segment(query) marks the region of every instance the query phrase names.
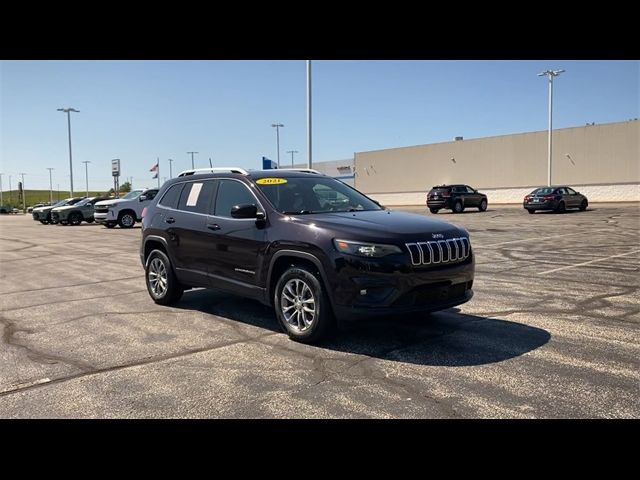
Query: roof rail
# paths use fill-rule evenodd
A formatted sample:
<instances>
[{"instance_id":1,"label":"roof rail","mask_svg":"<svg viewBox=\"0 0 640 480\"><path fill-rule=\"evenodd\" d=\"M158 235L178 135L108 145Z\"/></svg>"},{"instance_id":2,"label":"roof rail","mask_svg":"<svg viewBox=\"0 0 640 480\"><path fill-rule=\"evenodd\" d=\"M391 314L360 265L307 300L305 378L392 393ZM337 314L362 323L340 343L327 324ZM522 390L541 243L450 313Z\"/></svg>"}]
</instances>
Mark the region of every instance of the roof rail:
<instances>
[{"instance_id":1,"label":"roof rail","mask_svg":"<svg viewBox=\"0 0 640 480\"><path fill-rule=\"evenodd\" d=\"M205 173L236 173L246 175L249 173L244 169L239 167L214 167L212 168L205 168L191 169L183 171L178 174L178 177L191 175Z\"/></svg>"},{"instance_id":2,"label":"roof rail","mask_svg":"<svg viewBox=\"0 0 640 480\"><path fill-rule=\"evenodd\" d=\"M295 171L305 173L313 173L315 174L324 175L323 173L319 171L314 169L302 168L280 168L275 170Z\"/></svg>"}]
</instances>

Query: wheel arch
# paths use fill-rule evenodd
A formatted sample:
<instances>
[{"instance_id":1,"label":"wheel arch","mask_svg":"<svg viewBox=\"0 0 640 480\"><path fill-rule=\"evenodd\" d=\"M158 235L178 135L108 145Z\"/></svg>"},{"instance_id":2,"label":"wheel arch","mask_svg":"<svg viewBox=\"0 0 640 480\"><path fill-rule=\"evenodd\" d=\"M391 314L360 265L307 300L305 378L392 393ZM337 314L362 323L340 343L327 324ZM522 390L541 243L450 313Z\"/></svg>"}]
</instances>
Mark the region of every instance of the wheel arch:
<instances>
[{"instance_id":1,"label":"wheel arch","mask_svg":"<svg viewBox=\"0 0 640 480\"><path fill-rule=\"evenodd\" d=\"M321 282L326 291L332 305L333 303L333 295L331 289L328 288L329 284L324 268L320 259L314 255L309 253L295 250L280 250L273 255L271 259L268 271L265 293L265 300L269 305L273 305L273 300L274 291L281 274L289 267L295 265L305 265L314 269L319 273Z\"/></svg>"}]
</instances>

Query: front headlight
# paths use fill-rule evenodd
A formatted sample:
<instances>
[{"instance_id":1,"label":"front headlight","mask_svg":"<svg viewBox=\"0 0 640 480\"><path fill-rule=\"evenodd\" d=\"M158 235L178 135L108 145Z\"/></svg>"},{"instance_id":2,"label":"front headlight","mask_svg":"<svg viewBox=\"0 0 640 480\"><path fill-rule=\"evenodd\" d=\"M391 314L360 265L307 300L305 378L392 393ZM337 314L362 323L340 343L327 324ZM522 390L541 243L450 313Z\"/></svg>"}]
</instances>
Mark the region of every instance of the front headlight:
<instances>
[{"instance_id":1,"label":"front headlight","mask_svg":"<svg viewBox=\"0 0 640 480\"><path fill-rule=\"evenodd\" d=\"M393 254L402 253L402 251L399 247L394 245L378 244L351 241L336 239L334 239L335 248L340 252L365 257L376 257L374 258L382 257Z\"/></svg>"}]
</instances>

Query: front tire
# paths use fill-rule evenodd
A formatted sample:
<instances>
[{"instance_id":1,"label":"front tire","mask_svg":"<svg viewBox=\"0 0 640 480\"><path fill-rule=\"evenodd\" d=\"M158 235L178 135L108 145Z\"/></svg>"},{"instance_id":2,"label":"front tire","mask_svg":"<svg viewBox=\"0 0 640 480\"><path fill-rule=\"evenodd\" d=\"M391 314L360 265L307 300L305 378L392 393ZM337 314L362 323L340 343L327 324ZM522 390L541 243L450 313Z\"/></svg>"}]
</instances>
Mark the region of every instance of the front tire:
<instances>
[{"instance_id":1,"label":"front tire","mask_svg":"<svg viewBox=\"0 0 640 480\"><path fill-rule=\"evenodd\" d=\"M435 208L431 208L429 209L432 214L437 214L439 210L440 209Z\"/></svg>"},{"instance_id":2,"label":"front tire","mask_svg":"<svg viewBox=\"0 0 640 480\"><path fill-rule=\"evenodd\" d=\"M453 208L454 213L462 213L464 210L464 206L463 206L461 201L456 201Z\"/></svg>"},{"instance_id":3,"label":"front tire","mask_svg":"<svg viewBox=\"0 0 640 480\"><path fill-rule=\"evenodd\" d=\"M134 214L130 212L124 212L119 216L118 221L118 225L122 228L131 228L135 225L136 219Z\"/></svg>"},{"instance_id":4,"label":"front tire","mask_svg":"<svg viewBox=\"0 0 640 480\"><path fill-rule=\"evenodd\" d=\"M169 305L178 301L184 293L184 289L175 276L168 256L162 250L153 250L148 257L145 268L145 278L148 292L155 303L162 305Z\"/></svg>"},{"instance_id":5,"label":"front tire","mask_svg":"<svg viewBox=\"0 0 640 480\"><path fill-rule=\"evenodd\" d=\"M274 305L277 319L284 330L292 340L304 343L316 343L329 334L335 324L335 319L328 296L319 278L313 273L309 267L301 266L293 266L282 274L276 285L274 297Z\"/></svg>"},{"instance_id":6,"label":"front tire","mask_svg":"<svg viewBox=\"0 0 640 480\"><path fill-rule=\"evenodd\" d=\"M534 214L535 212L535 210L533 209L527 209L528 213L530 214Z\"/></svg>"},{"instance_id":7,"label":"front tire","mask_svg":"<svg viewBox=\"0 0 640 480\"><path fill-rule=\"evenodd\" d=\"M72 213L69 218L69 223L74 226L80 225L82 221L83 217L81 213L75 212L77 213Z\"/></svg>"},{"instance_id":8,"label":"front tire","mask_svg":"<svg viewBox=\"0 0 640 480\"><path fill-rule=\"evenodd\" d=\"M586 210L588 205L588 202L585 198L581 203L581 204L579 208L580 211L584 211Z\"/></svg>"},{"instance_id":9,"label":"front tire","mask_svg":"<svg viewBox=\"0 0 640 480\"><path fill-rule=\"evenodd\" d=\"M44 225L48 224L49 222L46 220L40 220L40 224L41 223Z\"/></svg>"},{"instance_id":10,"label":"front tire","mask_svg":"<svg viewBox=\"0 0 640 480\"><path fill-rule=\"evenodd\" d=\"M483 199L478 207L480 212L483 212L487 210L487 200Z\"/></svg>"}]
</instances>

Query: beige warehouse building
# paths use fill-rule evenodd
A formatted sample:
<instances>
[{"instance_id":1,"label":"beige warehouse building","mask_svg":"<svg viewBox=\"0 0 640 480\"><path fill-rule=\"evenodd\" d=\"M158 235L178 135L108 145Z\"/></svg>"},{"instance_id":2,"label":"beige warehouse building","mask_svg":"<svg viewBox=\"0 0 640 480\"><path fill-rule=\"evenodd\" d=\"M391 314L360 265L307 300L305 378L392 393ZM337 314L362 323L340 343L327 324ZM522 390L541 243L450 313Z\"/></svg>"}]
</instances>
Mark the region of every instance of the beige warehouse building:
<instances>
[{"instance_id":1,"label":"beige warehouse building","mask_svg":"<svg viewBox=\"0 0 640 480\"><path fill-rule=\"evenodd\" d=\"M426 193L433 185L457 183L468 184L488 194L490 203L519 203L534 187L547 185L547 147L548 131L541 131L380 150L355 153L352 162L353 186L386 205L421 205L425 203ZM640 122L636 119L622 122L557 129L553 133L552 184L569 184L586 195L591 202L606 201L640 201ZM341 176L346 175L349 160L315 163L313 167L335 177L339 166Z\"/></svg>"}]
</instances>

